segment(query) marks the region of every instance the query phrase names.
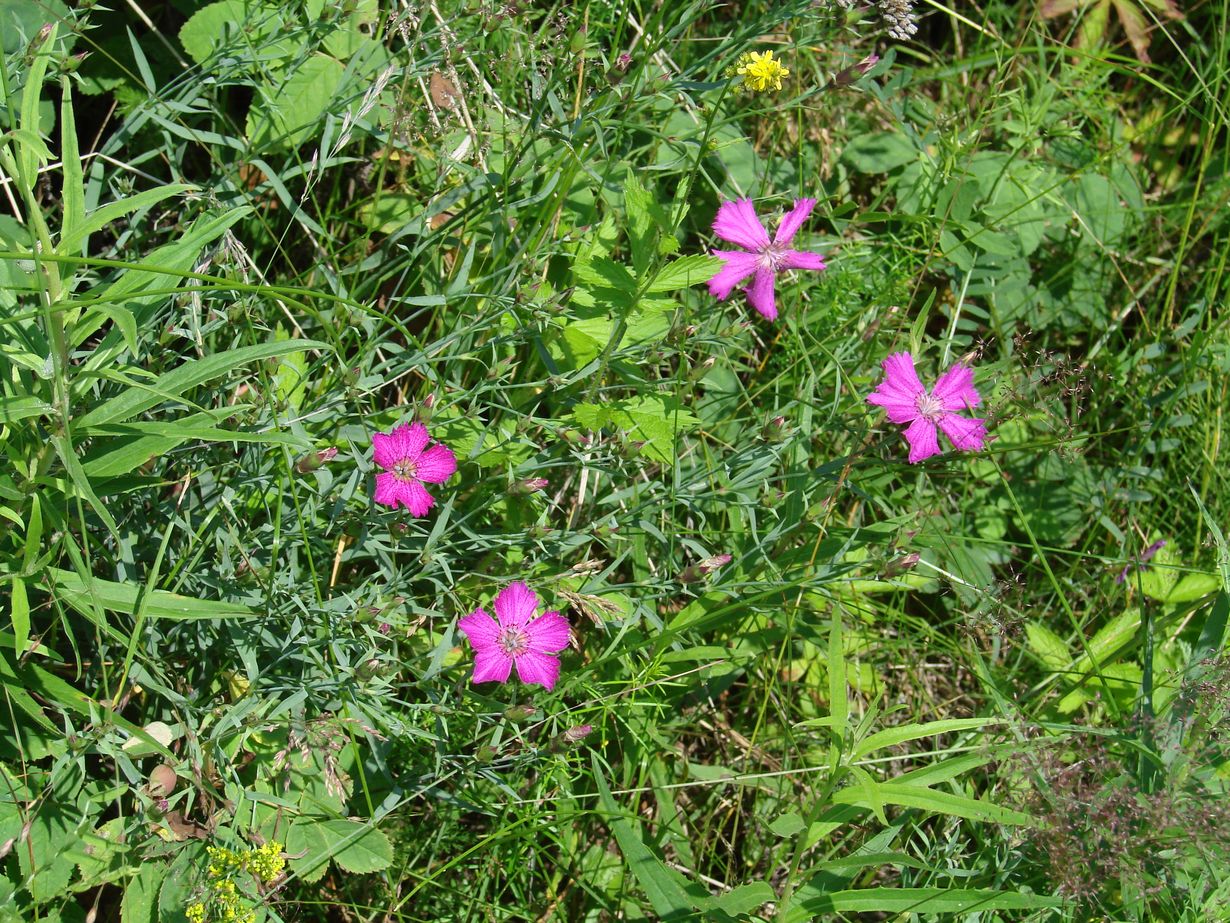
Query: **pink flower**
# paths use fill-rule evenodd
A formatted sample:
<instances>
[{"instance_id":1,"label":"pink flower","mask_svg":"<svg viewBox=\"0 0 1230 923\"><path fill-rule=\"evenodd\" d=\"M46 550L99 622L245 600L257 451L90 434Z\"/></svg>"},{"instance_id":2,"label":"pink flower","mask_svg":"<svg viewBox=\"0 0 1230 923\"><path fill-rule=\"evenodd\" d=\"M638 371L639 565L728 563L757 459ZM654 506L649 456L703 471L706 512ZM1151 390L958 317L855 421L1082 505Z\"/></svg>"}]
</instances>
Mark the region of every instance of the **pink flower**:
<instances>
[{"instance_id":1,"label":"pink flower","mask_svg":"<svg viewBox=\"0 0 1230 923\"><path fill-rule=\"evenodd\" d=\"M426 427L421 423L397 426L389 434L377 433L372 436L374 462L385 471L376 476L375 502L395 508L400 502L416 517L425 516L436 501L424 488L423 483L444 483L458 468L452 451L440 443L424 451L430 438Z\"/></svg>"},{"instance_id":2,"label":"pink flower","mask_svg":"<svg viewBox=\"0 0 1230 923\"><path fill-rule=\"evenodd\" d=\"M984 419L963 417L956 412L980 404L980 396L973 386L973 370L962 364L954 365L939 377L930 393L921 384L915 370L913 356L908 352L891 353L882 363L886 378L867 399L869 403L883 406L891 422L908 425L904 434L910 446L908 462L915 463L940 453L937 429L942 430L957 449L965 451L976 450L983 448L986 433Z\"/></svg>"},{"instance_id":3,"label":"pink flower","mask_svg":"<svg viewBox=\"0 0 1230 923\"><path fill-rule=\"evenodd\" d=\"M710 293L720 300L727 298L735 287L749 276L755 276L747 289L748 300L759 313L769 320L775 319L778 313L775 302L775 277L778 272L789 269L825 270L826 266L821 254L790 249L790 243L815 206L815 199L799 199L781 221L773 241L756 215L751 198L722 202L712 227L720 238L743 247L745 251L711 251L726 264L708 283Z\"/></svg>"},{"instance_id":4,"label":"pink flower","mask_svg":"<svg viewBox=\"0 0 1230 923\"><path fill-rule=\"evenodd\" d=\"M566 648L570 639L570 623L556 611L549 611L536 618L539 602L537 596L525 583L518 581L503 588L494 599L495 620L480 607L458 622L458 627L467 637L476 654L472 682L507 682L512 666L516 665L518 678L525 684L540 684L550 691L558 679L560 664L553 654Z\"/></svg>"}]
</instances>

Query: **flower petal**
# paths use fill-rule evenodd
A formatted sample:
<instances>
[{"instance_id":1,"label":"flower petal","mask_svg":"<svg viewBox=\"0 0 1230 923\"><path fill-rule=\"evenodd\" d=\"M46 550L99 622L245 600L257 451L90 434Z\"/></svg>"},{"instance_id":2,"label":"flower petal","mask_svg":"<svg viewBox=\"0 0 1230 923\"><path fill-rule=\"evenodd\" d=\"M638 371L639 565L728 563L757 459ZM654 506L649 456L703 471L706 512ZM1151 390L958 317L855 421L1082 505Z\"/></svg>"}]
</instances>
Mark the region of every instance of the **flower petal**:
<instances>
[{"instance_id":1,"label":"flower petal","mask_svg":"<svg viewBox=\"0 0 1230 923\"><path fill-rule=\"evenodd\" d=\"M750 250L760 250L769 245L770 241L768 234L757 216L751 198L722 202L714 219L713 230L721 238Z\"/></svg>"},{"instance_id":2,"label":"flower petal","mask_svg":"<svg viewBox=\"0 0 1230 923\"><path fill-rule=\"evenodd\" d=\"M756 273L752 283L748 288L747 295L749 303L763 316L769 320L774 320L778 314L775 302L775 273L768 269L760 269Z\"/></svg>"},{"instance_id":3,"label":"flower petal","mask_svg":"<svg viewBox=\"0 0 1230 923\"><path fill-rule=\"evenodd\" d=\"M458 621L458 629L465 634L472 648L477 652L492 649L498 649L497 641L500 630L498 623L482 608L476 608L473 612Z\"/></svg>"},{"instance_id":4,"label":"flower petal","mask_svg":"<svg viewBox=\"0 0 1230 923\"><path fill-rule=\"evenodd\" d=\"M409 508L411 503L411 495L408 482L400 479L390 472L383 472L376 475L376 488L373 499L377 503L396 509L399 503Z\"/></svg>"},{"instance_id":5,"label":"flower petal","mask_svg":"<svg viewBox=\"0 0 1230 923\"><path fill-rule=\"evenodd\" d=\"M779 269L825 270L827 266L822 255L814 252L806 251L786 250L778 264Z\"/></svg>"},{"instance_id":6,"label":"flower petal","mask_svg":"<svg viewBox=\"0 0 1230 923\"><path fill-rule=\"evenodd\" d=\"M548 690L552 690L559 676L560 668L559 661L554 657L547 654L530 651L517 657L516 662L518 676L523 683L530 684L540 684Z\"/></svg>"},{"instance_id":7,"label":"flower petal","mask_svg":"<svg viewBox=\"0 0 1230 923\"><path fill-rule=\"evenodd\" d=\"M805 198L796 200L793 207L782 219L778 226L774 239L774 244L785 244L790 242L810 215L816 204L816 199Z\"/></svg>"},{"instance_id":8,"label":"flower petal","mask_svg":"<svg viewBox=\"0 0 1230 923\"><path fill-rule=\"evenodd\" d=\"M910 446L908 461L913 464L940 453L937 430L936 425L922 417L918 417L906 429L904 435Z\"/></svg>"},{"instance_id":9,"label":"flower petal","mask_svg":"<svg viewBox=\"0 0 1230 923\"><path fill-rule=\"evenodd\" d=\"M517 581L503 588L497 595L494 601L494 608L500 624L505 626L522 625L534 618L537 613L539 601L535 593L523 582Z\"/></svg>"},{"instance_id":10,"label":"flower petal","mask_svg":"<svg viewBox=\"0 0 1230 923\"><path fill-rule=\"evenodd\" d=\"M491 682L508 682L514 658L497 648L476 652L472 682L476 683Z\"/></svg>"},{"instance_id":11,"label":"flower petal","mask_svg":"<svg viewBox=\"0 0 1230 923\"><path fill-rule=\"evenodd\" d=\"M873 391L866 399L868 403L884 407L888 417L893 423L902 424L910 423L919 416L916 400L902 398L897 392L886 393L882 390Z\"/></svg>"},{"instance_id":12,"label":"flower petal","mask_svg":"<svg viewBox=\"0 0 1230 923\"><path fill-rule=\"evenodd\" d=\"M417 459L429 438L426 427L420 422L409 425L404 424L394 428L389 434L377 433L372 435L373 459L378 466L388 469L400 461Z\"/></svg>"},{"instance_id":13,"label":"flower petal","mask_svg":"<svg viewBox=\"0 0 1230 923\"><path fill-rule=\"evenodd\" d=\"M404 481L403 493L404 497L403 501L412 516L417 517L425 516L434 504L435 500L418 480Z\"/></svg>"},{"instance_id":14,"label":"flower petal","mask_svg":"<svg viewBox=\"0 0 1230 923\"><path fill-rule=\"evenodd\" d=\"M976 406L982 401L977 391L973 386L973 369L962 364L955 364L940 376L931 392L931 396L939 400L945 410L956 411Z\"/></svg>"},{"instance_id":15,"label":"flower petal","mask_svg":"<svg viewBox=\"0 0 1230 923\"><path fill-rule=\"evenodd\" d=\"M457 469L457 464L454 454L448 447L441 444L436 444L422 454L418 459L415 466L415 474L418 479L427 483L441 483L447 480Z\"/></svg>"},{"instance_id":16,"label":"flower petal","mask_svg":"<svg viewBox=\"0 0 1230 923\"><path fill-rule=\"evenodd\" d=\"M748 276L755 272L760 263L760 255L738 251L723 251L713 250L712 254L725 262L723 266L708 282L710 294L723 301L729 295L734 287Z\"/></svg>"},{"instance_id":17,"label":"flower petal","mask_svg":"<svg viewBox=\"0 0 1230 923\"><path fill-rule=\"evenodd\" d=\"M944 413L938 421L938 426L958 450L969 451L979 450L983 447L986 433L985 420L978 418L968 418L954 413Z\"/></svg>"},{"instance_id":18,"label":"flower petal","mask_svg":"<svg viewBox=\"0 0 1230 923\"><path fill-rule=\"evenodd\" d=\"M570 625L568 620L555 611L549 611L525 626L525 630L529 638L529 650L537 652L554 652L562 650L568 646L570 639Z\"/></svg>"},{"instance_id":19,"label":"flower petal","mask_svg":"<svg viewBox=\"0 0 1230 923\"><path fill-rule=\"evenodd\" d=\"M926 392L917 375L912 355L907 351L889 354L881 363L886 377L879 390L892 390L916 400L919 395Z\"/></svg>"}]
</instances>

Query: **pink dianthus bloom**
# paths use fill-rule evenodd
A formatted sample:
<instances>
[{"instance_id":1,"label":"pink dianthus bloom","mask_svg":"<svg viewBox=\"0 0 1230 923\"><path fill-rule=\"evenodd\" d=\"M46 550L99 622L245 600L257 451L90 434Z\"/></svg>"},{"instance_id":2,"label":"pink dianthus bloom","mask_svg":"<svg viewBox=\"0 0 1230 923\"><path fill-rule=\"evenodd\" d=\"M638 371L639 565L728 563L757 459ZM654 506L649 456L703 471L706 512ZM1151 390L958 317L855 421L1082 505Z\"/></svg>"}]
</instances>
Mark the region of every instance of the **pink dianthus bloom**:
<instances>
[{"instance_id":1,"label":"pink dianthus bloom","mask_svg":"<svg viewBox=\"0 0 1230 923\"><path fill-rule=\"evenodd\" d=\"M376 476L375 502L395 508L400 504L405 506L414 517L425 516L435 501L422 484L427 483L444 483L457 469L457 462L451 450L440 443L426 449L430 438L426 427L421 422L400 425L387 434L377 432L372 438L374 463L386 470Z\"/></svg>"},{"instance_id":2,"label":"pink dianthus bloom","mask_svg":"<svg viewBox=\"0 0 1230 923\"><path fill-rule=\"evenodd\" d=\"M793 250L788 246L816 205L816 199L798 199L782 219L772 240L756 214L751 198L722 202L713 224L713 230L722 239L743 247L744 251L711 251L726 264L708 283L710 293L720 300L725 300L736 286L749 276L755 276L746 290L749 302L761 315L770 320L776 319L778 313L775 301L775 277L778 272L789 269L825 270L827 266L819 253Z\"/></svg>"},{"instance_id":3,"label":"pink dianthus bloom","mask_svg":"<svg viewBox=\"0 0 1230 923\"><path fill-rule=\"evenodd\" d=\"M550 690L555 686L560 670L559 660L553 654L566 648L570 639L570 623L556 611L549 611L536 618L539 602L535 593L523 582L517 581L503 588L494 599L495 619L479 608L459 621L458 627L467 637L476 654L472 682L507 682L514 663L521 683L539 684Z\"/></svg>"},{"instance_id":4,"label":"pink dianthus bloom","mask_svg":"<svg viewBox=\"0 0 1230 923\"><path fill-rule=\"evenodd\" d=\"M916 463L940 453L937 430L942 430L957 449L965 451L977 450L983 448L986 432L984 419L959 416L958 411L977 406L981 399L973 384L973 369L962 364L954 365L941 375L929 393L916 375L913 356L908 352L891 353L882 363L885 379L867 399L869 403L884 407L890 420L899 424L908 424L904 435L910 446L908 462Z\"/></svg>"}]
</instances>

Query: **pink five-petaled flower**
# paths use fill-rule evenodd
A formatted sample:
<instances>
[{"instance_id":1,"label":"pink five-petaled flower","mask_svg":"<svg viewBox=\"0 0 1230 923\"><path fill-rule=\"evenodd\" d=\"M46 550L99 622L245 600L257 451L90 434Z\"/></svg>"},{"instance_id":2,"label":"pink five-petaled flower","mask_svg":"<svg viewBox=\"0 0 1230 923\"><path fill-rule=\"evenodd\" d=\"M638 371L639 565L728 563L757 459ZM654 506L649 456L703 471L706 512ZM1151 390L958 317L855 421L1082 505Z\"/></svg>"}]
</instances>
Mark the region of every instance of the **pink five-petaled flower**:
<instances>
[{"instance_id":1,"label":"pink five-petaled flower","mask_svg":"<svg viewBox=\"0 0 1230 923\"><path fill-rule=\"evenodd\" d=\"M515 663L519 680L527 684L539 684L550 690L555 686L560 670L559 660L553 655L569 645L570 629L568 620L553 610L536 617L539 603L536 594L523 582L517 581L503 588L494 599L495 620L480 607L458 622L458 627L467 637L476 654L472 682L506 682Z\"/></svg>"},{"instance_id":2,"label":"pink five-petaled flower","mask_svg":"<svg viewBox=\"0 0 1230 923\"><path fill-rule=\"evenodd\" d=\"M869 403L884 407L890 420L895 423L908 425L904 434L910 446L908 461L913 464L940 453L937 429L942 430L957 449L966 451L982 449L986 433L984 419L961 416L957 411L978 406L981 398L973 386L973 372L970 367L957 363L941 375L929 393L916 375L913 356L908 352L891 353L882 363L885 379L867 399Z\"/></svg>"},{"instance_id":3,"label":"pink five-petaled flower","mask_svg":"<svg viewBox=\"0 0 1230 923\"><path fill-rule=\"evenodd\" d=\"M377 433L372 436L374 462L385 470L376 476L375 502L395 508L401 503L417 518L426 515L435 501L422 484L445 482L458 468L453 452L441 443L425 449L430 438L427 429L422 423L416 422L409 425L400 425L387 434Z\"/></svg>"},{"instance_id":4,"label":"pink five-petaled flower","mask_svg":"<svg viewBox=\"0 0 1230 923\"><path fill-rule=\"evenodd\" d=\"M772 241L756 214L751 199L722 202L714 221L713 230L720 238L743 247L745 251L711 251L726 264L708 283L710 293L720 300L726 299L737 285L749 276L755 275L747 290L748 301L761 315L770 320L776 319L778 313L775 301L775 277L778 272L789 269L825 270L827 266L819 253L793 250L788 246L816 205L815 199L798 199L782 219Z\"/></svg>"}]
</instances>

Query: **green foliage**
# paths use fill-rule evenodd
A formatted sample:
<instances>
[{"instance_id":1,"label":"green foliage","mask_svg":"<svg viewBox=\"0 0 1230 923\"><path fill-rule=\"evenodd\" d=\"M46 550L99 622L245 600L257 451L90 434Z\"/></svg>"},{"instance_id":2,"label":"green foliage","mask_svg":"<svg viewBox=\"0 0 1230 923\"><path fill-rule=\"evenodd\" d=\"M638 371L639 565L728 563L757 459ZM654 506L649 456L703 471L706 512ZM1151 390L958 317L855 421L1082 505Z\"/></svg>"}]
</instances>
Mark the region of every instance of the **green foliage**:
<instances>
[{"instance_id":1,"label":"green foliage","mask_svg":"<svg viewBox=\"0 0 1230 923\"><path fill-rule=\"evenodd\" d=\"M1225 10L1198 8L1179 26L1165 4L1046 5L1038 23L1008 5L922 18L924 43L885 48L869 18L807 2L529 5L236 0L100 5L0 1L0 340L0 883L0 920L101 918L152 923L333 918L807 920L857 914L925 918L1211 920L1226 898L1227 845L1210 811L1225 798L1230 598L1226 297ZM973 365L992 439L985 450L906 465L898 428L865 403L887 353L910 348L927 382L959 359ZM792 246L825 254L827 272L778 274L779 321L763 323L739 290L720 303L703 286L720 268L711 221L720 201L749 196L767 217L804 195L820 202ZM522 578L573 627L556 688L471 683L472 655L456 620ZM374 504L372 435L416 418L456 454L459 468L421 519ZM745 94L724 70L768 41L791 73L779 91ZM1114 7L1138 55L1152 37L1153 67L1095 52ZM1061 12L1080 12L1075 59L1053 43Z\"/></svg>"}]
</instances>

